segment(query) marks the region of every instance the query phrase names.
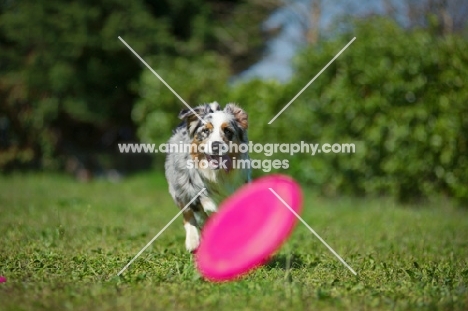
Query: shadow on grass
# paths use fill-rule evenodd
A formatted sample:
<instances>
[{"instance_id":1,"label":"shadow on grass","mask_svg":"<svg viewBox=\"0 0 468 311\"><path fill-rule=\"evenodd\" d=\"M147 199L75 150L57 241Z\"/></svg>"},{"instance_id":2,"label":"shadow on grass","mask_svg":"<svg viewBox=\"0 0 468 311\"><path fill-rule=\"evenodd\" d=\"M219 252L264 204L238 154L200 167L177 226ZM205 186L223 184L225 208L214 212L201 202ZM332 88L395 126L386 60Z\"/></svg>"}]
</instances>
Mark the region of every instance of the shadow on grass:
<instances>
[{"instance_id":1,"label":"shadow on grass","mask_svg":"<svg viewBox=\"0 0 468 311\"><path fill-rule=\"evenodd\" d=\"M299 255L295 254L277 254L272 257L264 266L268 269L281 269L285 270L289 267L290 268L302 268L308 266L302 259Z\"/></svg>"}]
</instances>

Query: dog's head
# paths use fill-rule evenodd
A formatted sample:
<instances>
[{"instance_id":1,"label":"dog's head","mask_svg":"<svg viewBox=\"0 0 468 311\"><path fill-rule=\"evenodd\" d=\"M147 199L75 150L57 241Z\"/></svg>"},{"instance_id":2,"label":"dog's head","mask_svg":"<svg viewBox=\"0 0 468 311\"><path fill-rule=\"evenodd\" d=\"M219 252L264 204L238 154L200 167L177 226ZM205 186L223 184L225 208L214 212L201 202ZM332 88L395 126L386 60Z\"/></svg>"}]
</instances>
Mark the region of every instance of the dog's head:
<instances>
[{"instance_id":1,"label":"dog's head","mask_svg":"<svg viewBox=\"0 0 468 311\"><path fill-rule=\"evenodd\" d=\"M190 109L185 109L180 112L179 118L185 121L188 133L192 141L192 145L191 154L194 159L202 160L206 160L211 169L215 169L223 168L228 172L232 167L232 158L238 156L240 152L235 146L248 142L247 134L248 122L248 117L246 112L235 104L230 103L222 110L220 106L216 101L212 103L203 105Z\"/></svg>"}]
</instances>

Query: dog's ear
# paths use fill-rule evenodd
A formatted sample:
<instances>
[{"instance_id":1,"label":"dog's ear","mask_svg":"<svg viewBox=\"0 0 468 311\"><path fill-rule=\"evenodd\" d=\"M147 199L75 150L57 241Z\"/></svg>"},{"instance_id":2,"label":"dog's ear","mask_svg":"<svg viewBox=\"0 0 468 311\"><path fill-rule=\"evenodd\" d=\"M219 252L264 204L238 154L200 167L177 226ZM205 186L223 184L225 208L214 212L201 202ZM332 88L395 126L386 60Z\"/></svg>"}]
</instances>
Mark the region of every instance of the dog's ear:
<instances>
[{"instance_id":1,"label":"dog's ear","mask_svg":"<svg viewBox=\"0 0 468 311\"><path fill-rule=\"evenodd\" d=\"M178 116L179 119L184 120L188 120L194 118L199 118L195 115L197 114L200 115L202 111L201 111L200 107L196 107L192 109L185 109L181 110Z\"/></svg>"},{"instance_id":2,"label":"dog's ear","mask_svg":"<svg viewBox=\"0 0 468 311\"><path fill-rule=\"evenodd\" d=\"M234 115L236 121L239 126L245 130L248 128L248 116L246 112L241 108L235 104L231 103L227 104L224 110L227 113Z\"/></svg>"},{"instance_id":3,"label":"dog's ear","mask_svg":"<svg viewBox=\"0 0 468 311\"><path fill-rule=\"evenodd\" d=\"M178 117L183 120L184 119L193 117L198 118L196 115L197 114L201 117L209 113L211 113L222 110L219 104L219 103L215 101L209 104L206 104L198 106L192 109L184 109L180 112Z\"/></svg>"},{"instance_id":4,"label":"dog's ear","mask_svg":"<svg viewBox=\"0 0 468 311\"><path fill-rule=\"evenodd\" d=\"M203 124L202 118L203 118L206 113L206 112L208 105L201 105L203 106L199 106L192 109L185 109L181 110L178 116L178 118L183 120L187 127L187 129L190 135L192 138L197 128Z\"/></svg>"}]
</instances>

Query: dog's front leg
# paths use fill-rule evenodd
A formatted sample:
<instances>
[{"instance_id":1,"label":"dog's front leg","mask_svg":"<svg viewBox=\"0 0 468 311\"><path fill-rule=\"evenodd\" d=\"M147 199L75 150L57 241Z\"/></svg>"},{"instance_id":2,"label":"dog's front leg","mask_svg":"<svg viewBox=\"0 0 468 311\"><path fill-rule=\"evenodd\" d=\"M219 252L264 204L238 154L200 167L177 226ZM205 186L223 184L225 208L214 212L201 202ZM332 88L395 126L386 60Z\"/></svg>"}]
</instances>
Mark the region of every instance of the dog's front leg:
<instances>
[{"instance_id":1,"label":"dog's front leg","mask_svg":"<svg viewBox=\"0 0 468 311\"><path fill-rule=\"evenodd\" d=\"M190 208L183 213L184 223L184 227L186 231L186 238L185 242L186 248L189 252L192 252L197 249L200 243L200 238L199 233L197 227L197 222L194 213Z\"/></svg>"},{"instance_id":2,"label":"dog's front leg","mask_svg":"<svg viewBox=\"0 0 468 311\"><path fill-rule=\"evenodd\" d=\"M206 212L204 210L200 209L200 210L194 212L194 216L196 220L198 228L201 230L203 227L205 223L208 218L208 216Z\"/></svg>"}]
</instances>

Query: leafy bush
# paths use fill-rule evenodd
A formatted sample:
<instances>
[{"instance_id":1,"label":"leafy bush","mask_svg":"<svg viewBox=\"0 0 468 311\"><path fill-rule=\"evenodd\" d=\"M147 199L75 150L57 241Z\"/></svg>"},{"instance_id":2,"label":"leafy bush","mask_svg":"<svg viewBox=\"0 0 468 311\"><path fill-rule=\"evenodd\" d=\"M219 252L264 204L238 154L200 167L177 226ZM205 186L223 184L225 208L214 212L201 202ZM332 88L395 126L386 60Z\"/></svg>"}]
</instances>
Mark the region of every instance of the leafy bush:
<instances>
[{"instance_id":1,"label":"leafy bush","mask_svg":"<svg viewBox=\"0 0 468 311\"><path fill-rule=\"evenodd\" d=\"M152 58L149 62L157 72L189 106L194 106L204 103L210 103L220 99L225 91L226 83L229 76L228 64L215 54L207 53L191 59L183 58ZM146 70L142 75L138 88L140 96L134 107L132 114L133 120L140 125L138 130L139 136L144 142L151 142L159 144L167 142L172 130L180 121L177 117L179 112L187 107L151 72Z\"/></svg>"},{"instance_id":2,"label":"leafy bush","mask_svg":"<svg viewBox=\"0 0 468 311\"><path fill-rule=\"evenodd\" d=\"M154 19L142 1L129 2L116 0L93 4L85 1L67 2L54 0L45 2L17 1L2 4L0 8L2 15L0 26L1 59L0 70L0 119L4 119L3 138L0 145L0 169L33 165L37 167L56 168L58 164L58 154L65 145L79 145L75 127L84 125L98 130L115 126L129 125L131 106L134 95L129 89L130 82L138 77L141 68L139 64L118 39L119 35L127 40L141 53L148 51L162 53L170 48L172 36L167 30L167 21ZM96 139L88 130L85 140L92 141ZM158 45L148 44L154 36L158 36Z\"/></svg>"},{"instance_id":3,"label":"leafy bush","mask_svg":"<svg viewBox=\"0 0 468 311\"><path fill-rule=\"evenodd\" d=\"M220 74L216 74L216 62L212 62L205 71L198 72L196 63L190 62L168 67L178 69L167 73L171 82L191 104L217 100L221 103L237 102L249 112L249 138L255 143L298 143L302 140L311 143L355 143L356 154L297 154L293 156L278 154L271 157L289 159L290 167L286 172L305 182L319 186L324 194L375 195L390 195L401 201L410 201L436 194L454 196L462 202L468 199L468 162L467 158L468 108L468 42L457 36L438 37L425 30L406 30L389 20L375 18L354 24L353 31L333 40L321 43L302 52L297 58L295 79L287 84L255 80L225 88ZM134 111L135 121L141 124L140 135L152 141L166 140L169 135L166 125L175 126L177 112L182 105L165 87L161 90L151 73L145 73L142 81L150 81L151 86L143 84L148 99L142 99ZM354 35L358 39L286 110L271 125L267 124L330 60ZM266 155L252 153L252 158L267 159ZM257 171L256 176L264 173Z\"/></svg>"},{"instance_id":4,"label":"leafy bush","mask_svg":"<svg viewBox=\"0 0 468 311\"><path fill-rule=\"evenodd\" d=\"M94 1L77 0L72 2L61 0L39 1L18 1L0 2L0 171L22 167L58 168L62 163L61 158L68 153L78 153L91 154L102 149L114 154L116 142L135 139L131 112L137 96L136 85L145 66L117 39L119 35L136 51L146 59L148 55L154 55L182 69L183 58L192 59L210 51L224 56L219 65L225 69L226 65L235 70L256 58L261 39L257 24L272 10L272 5L236 0L211 1L191 0L126 1L122 0ZM103 147L102 140L108 141L112 137L112 142ZM225 74L221 71L212 72L217 77ZM224 81L224 76L218 81Z\"/></svg>"},{"instance_id":5,"label":"leafy bush","mask_svg":"<svg viewBox=\"0 0 468 311\"><path fill-rule=\"evenodd\" d=\"M309 132L311 139L331 142L357 142L357 153L352 155L322 156L311 161L318 167L326 167L325 173L320 175L321 180L314 180L313 176L304 176L334 192L358 194L390 194L402 201L408 201L438 193L452 195L462 200L468 199L468 165L466 157L468 142L465 134L468 130L467 114L468 90L466 83L468 75L468 41L456 36L437 37L424 30L406 31L389 20L373 19L364 23L358 23L355 28L356 42L319 78L319 82L297 103L295 108L307 105L314 108L309 118L314 130ZM298 79L305 78L310 75L309 67L314 72L350 40L349 36L340 40L323 44L320 48L305 51L298 63ZM311 94L316 100L308 99Z\"/></svg>"}]
</instances>

